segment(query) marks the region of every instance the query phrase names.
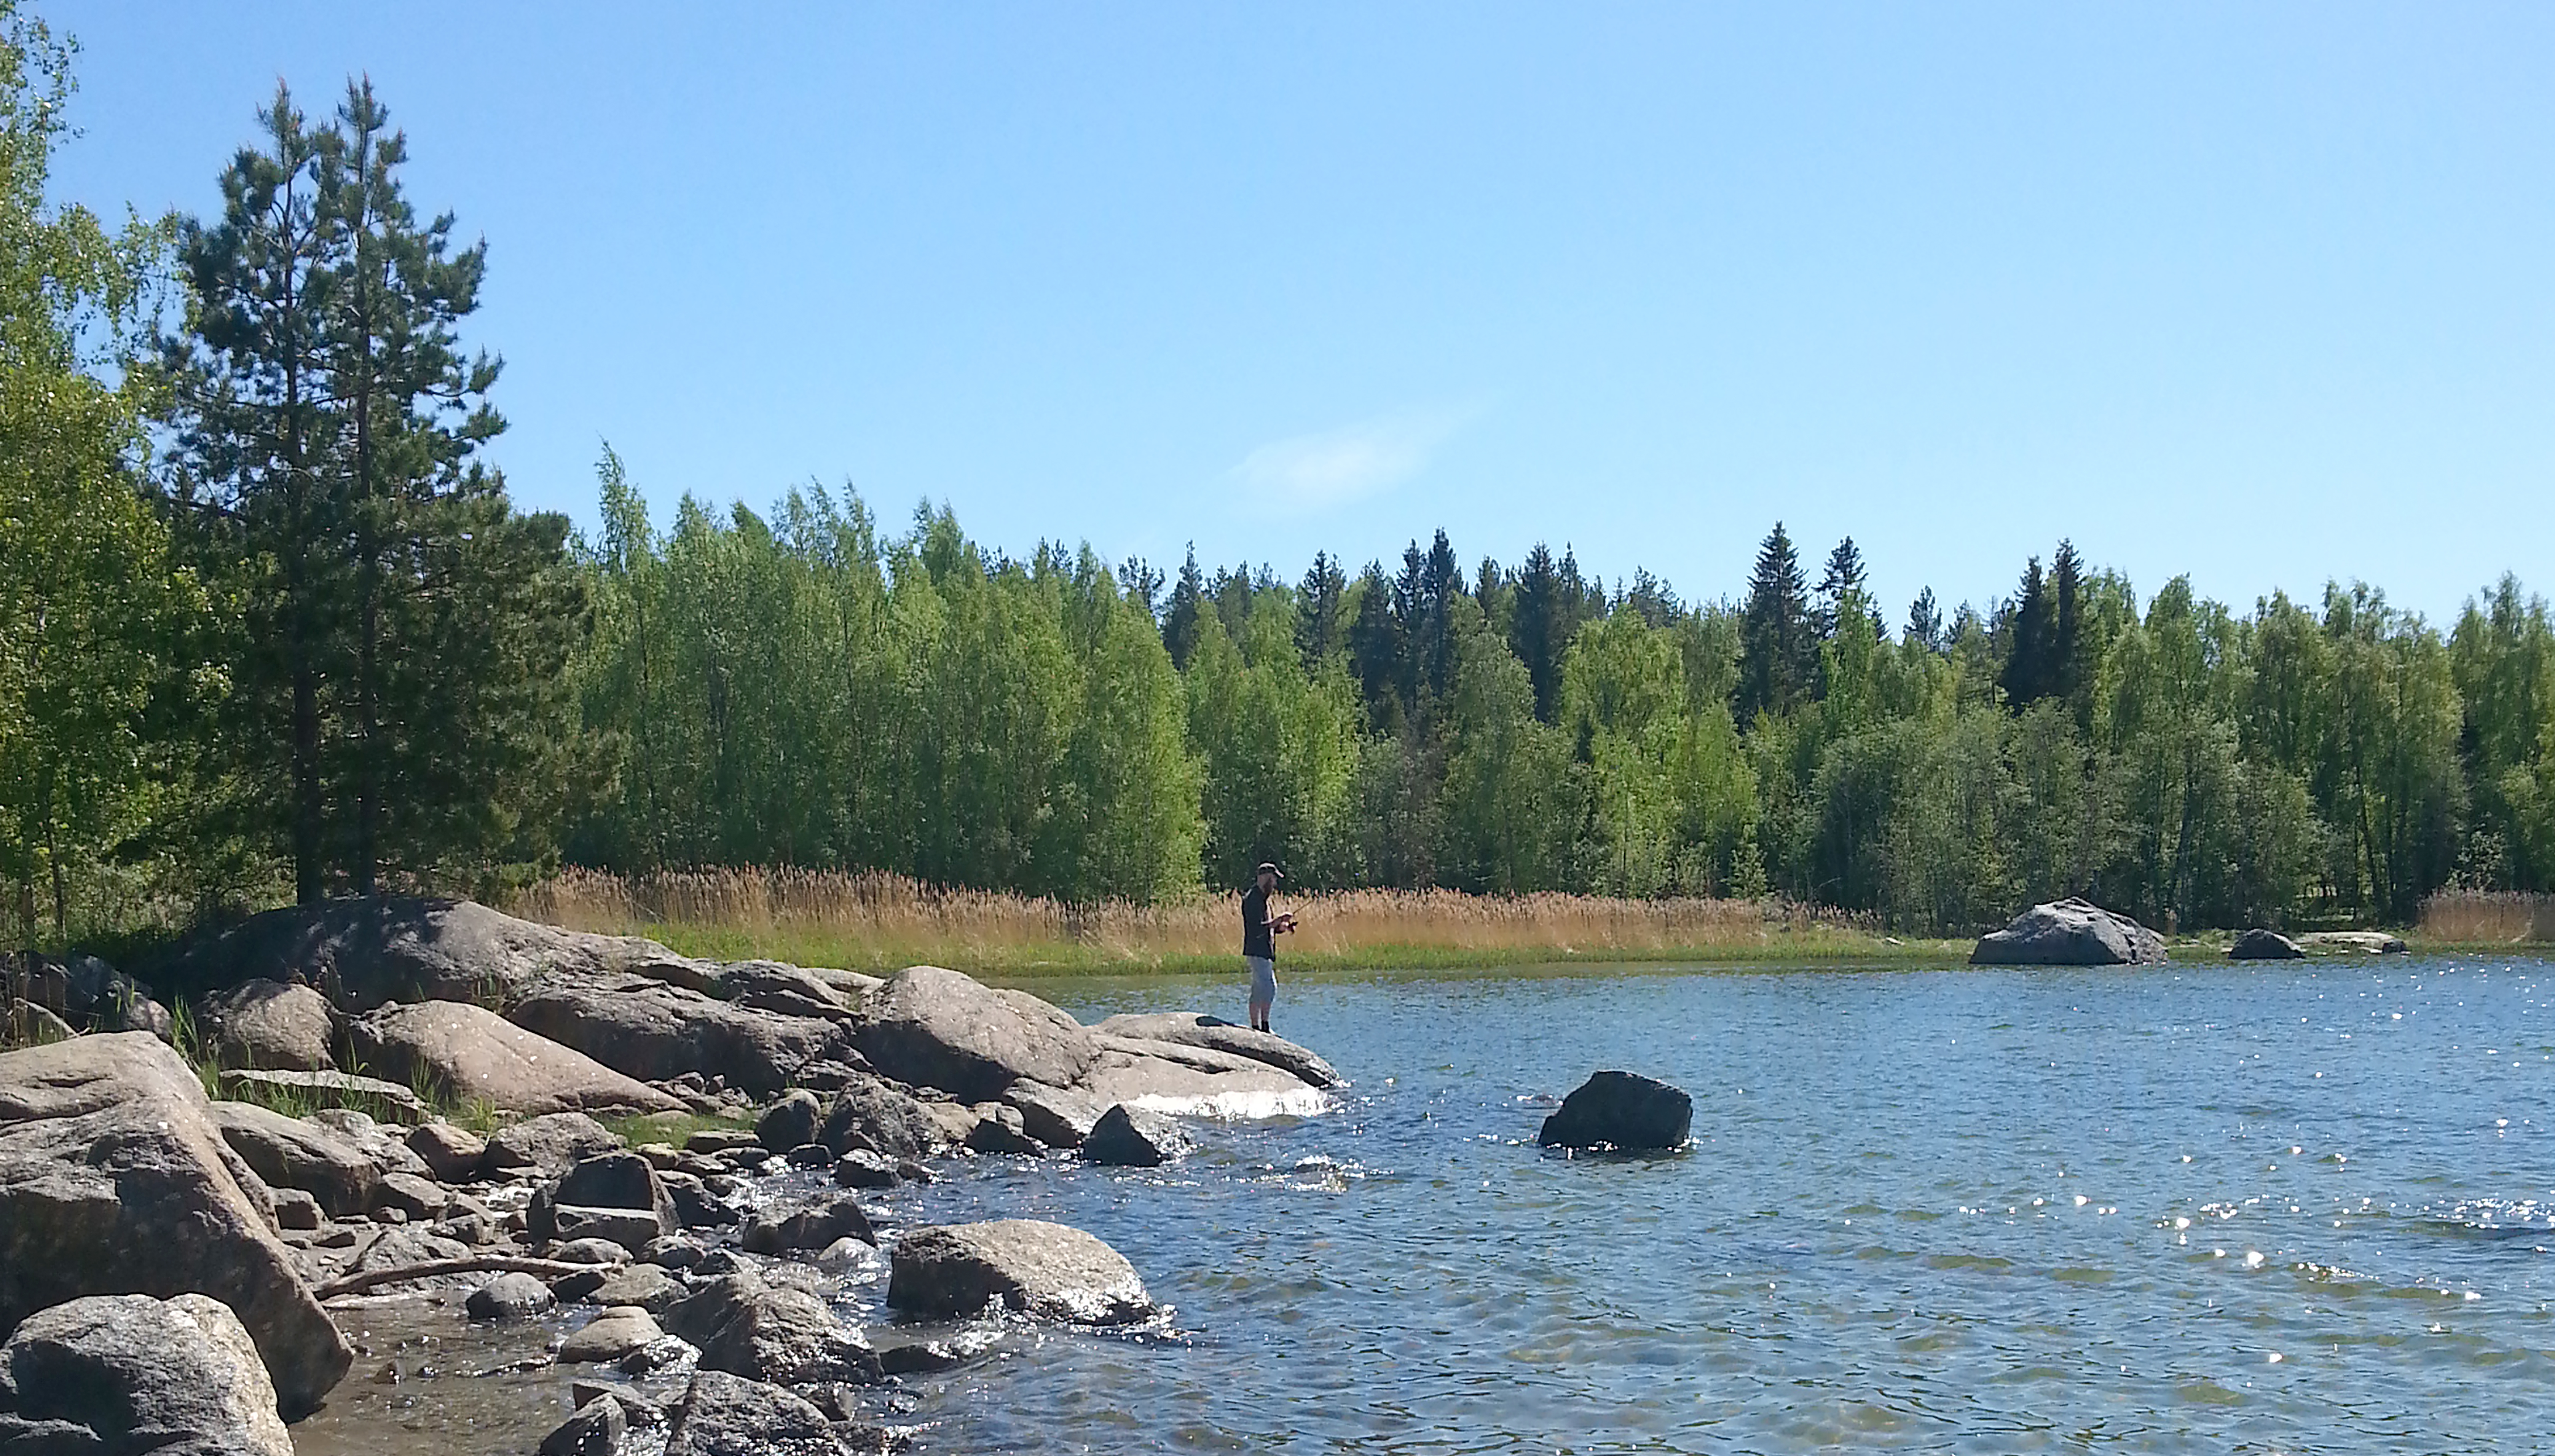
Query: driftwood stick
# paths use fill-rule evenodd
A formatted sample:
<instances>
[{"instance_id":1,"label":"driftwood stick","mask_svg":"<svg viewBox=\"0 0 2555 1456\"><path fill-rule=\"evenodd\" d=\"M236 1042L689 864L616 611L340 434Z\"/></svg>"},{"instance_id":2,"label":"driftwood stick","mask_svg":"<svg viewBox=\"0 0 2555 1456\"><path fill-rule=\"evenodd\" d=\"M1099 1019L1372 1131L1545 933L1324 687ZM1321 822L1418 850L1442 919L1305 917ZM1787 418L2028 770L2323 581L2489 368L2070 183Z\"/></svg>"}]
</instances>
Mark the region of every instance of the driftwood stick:
<instances>
[{"instance_id":1,"label":"driftwood stick","mask_svg":"<svg viewBox=\"0 0 2555 1456\"><path fill-rule=\"evenodd\" d=\"M508 1255L488 1254L433 1261L349 1274L315 1287L312 1295L321 1300L363 1291L384 1284L455 1274L479 1273L523 1273L549 1278L621 1267L617 1265L583 1264Z\"/></svg>"}]
</instances>

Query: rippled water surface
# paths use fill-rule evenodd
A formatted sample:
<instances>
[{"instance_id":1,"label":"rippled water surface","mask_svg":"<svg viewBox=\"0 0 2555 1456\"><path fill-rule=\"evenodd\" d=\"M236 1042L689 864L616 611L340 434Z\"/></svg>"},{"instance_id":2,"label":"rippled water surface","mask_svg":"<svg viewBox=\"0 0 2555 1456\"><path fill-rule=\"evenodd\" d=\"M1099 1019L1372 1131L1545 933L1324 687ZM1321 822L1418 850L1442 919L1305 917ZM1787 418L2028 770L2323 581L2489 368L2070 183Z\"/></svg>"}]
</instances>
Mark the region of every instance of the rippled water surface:
<instances>
[{"instance_id":1,"label":"rippled water surface","mask_svg":"<svg viewBox=\"0 0 2555 1456\"><path fill-rule=\"evenodd\" d=\"M2546 1101L2555 1063L2549 965L2370 959L2261 969L1631 974L1289 982L1278 1029L1320 1049L1357 1082L1337 1117L1208 1130L1209 1153L1165 1174L1103 1174L1056 1164L932 1191L950 1201L1044 1214L1088 1227L1126 1252L1177 1311L1175 1340L1047 1334L1041 1346L923 1391L927 1449L1504 1451L1508 1450L2419 1451L2555 1446L2555 1148ZM1550 1101L1600 1065L1651 1071L1694 1092L1696 1145L1688 1154L1640 1161L1568 1160L1529 1146ZM1079 1015L1201 1003L1224 987L1044 988Z\"/></svg>"},{"instance_id":2,"label":"rippled water surface","mask_svg":"<svg viewBox=\"0 0 2555 1456\"><path fill-rule=\"evenodd\" d=\"M1199 1127L1204 1152L1167 1170L1103 1172L1062 1160L981 1158L942 1184L882 1195L899 1222L1027 1214L1084 1226L1122 1250L1175 1312L1167 1327L1121 1335L1014 1325L981 1363L914 1381L900 1412L919 1451L2411 1451L2555 1449L2555 1141L2549 1135L2555 966L2392 958L2256 968L1894 972L1638 972L1288 981L1277 1024L1355 1080L1333 1115ZM563 1394L530 1381L537 1408L491 1378L356 1388L308 1429L312 1449L382 1449L385 1415L422 1451L518 1450L565 1413ZM1695 1094L1693 1150L1642 1160L1570 1159L1533 1149L1536 1124L1589 1070L1613 1065L1656 1074ZM1193 1006L1240 1018L1240 983L1040 984L1078 1016ZM875 1270L841 1287L846 1311L883 1325ZM507 1351L473 1350L447 1364L499 1367Z\"/></svg>"}]
</instances>

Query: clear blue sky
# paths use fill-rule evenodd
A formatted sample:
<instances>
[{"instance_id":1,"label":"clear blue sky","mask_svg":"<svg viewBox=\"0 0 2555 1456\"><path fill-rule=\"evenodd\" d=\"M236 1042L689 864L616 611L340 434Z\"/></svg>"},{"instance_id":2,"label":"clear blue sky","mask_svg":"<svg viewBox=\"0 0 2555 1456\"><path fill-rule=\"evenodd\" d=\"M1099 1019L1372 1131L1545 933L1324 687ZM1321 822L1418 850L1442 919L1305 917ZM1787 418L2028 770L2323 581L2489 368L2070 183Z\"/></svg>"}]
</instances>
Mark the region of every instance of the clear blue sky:
<instances>
[{"instance_id":1,"label":"clear blue sky","mask_svg":"<svg viewBox=\"0 0 2555 1456\"><path fill-rule=\"evenodd\" d=\"M2230 602L2361 576L2438 618L2506 567L2555 592L2555 10L2534 5L1064 5L37 4L83 43L82 91L59 190L98 205L213 209L217 174L280 75L316 111L367 70L412 141L411 193L491 241L492 277L473 339L504 355L502 463L518 501L593 519L592 461L608 438L662 512L682 493L762 504L796 481L852 482L893 527L927 497L997 546L1086 539L1106 554L1303 565L1318 546L1363 562L1443 525L1467 562L1549 540L1612 579L1645 563L1691 597L1736 593L1766 526L1786 520L1810 560L1851 533L1893 621L1919 585L1984 603L2063 535L2148 592L2176 571Z\"/></svg>"}]
</instances>

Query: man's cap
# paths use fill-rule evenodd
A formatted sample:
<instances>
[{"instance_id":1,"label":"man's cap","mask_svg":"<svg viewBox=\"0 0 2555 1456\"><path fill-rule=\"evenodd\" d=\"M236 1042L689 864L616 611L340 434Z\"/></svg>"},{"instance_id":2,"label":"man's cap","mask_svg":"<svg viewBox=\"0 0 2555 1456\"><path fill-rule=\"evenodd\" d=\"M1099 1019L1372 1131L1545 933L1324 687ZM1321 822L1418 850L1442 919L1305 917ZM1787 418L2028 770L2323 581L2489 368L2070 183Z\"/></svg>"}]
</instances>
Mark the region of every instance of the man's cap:
<instances>
[{"instance_id":1,"label":"man's cap","mask_svg":"<svg viewBox=\"0 0 2555 1456\"><path fill-rule=\"evenodd\" d=\"M1284 878L1282 870L1274 862L1262 862L1256 867L1255 874L1269 874L1282 880Z\"/></svg>"}]
</instances>

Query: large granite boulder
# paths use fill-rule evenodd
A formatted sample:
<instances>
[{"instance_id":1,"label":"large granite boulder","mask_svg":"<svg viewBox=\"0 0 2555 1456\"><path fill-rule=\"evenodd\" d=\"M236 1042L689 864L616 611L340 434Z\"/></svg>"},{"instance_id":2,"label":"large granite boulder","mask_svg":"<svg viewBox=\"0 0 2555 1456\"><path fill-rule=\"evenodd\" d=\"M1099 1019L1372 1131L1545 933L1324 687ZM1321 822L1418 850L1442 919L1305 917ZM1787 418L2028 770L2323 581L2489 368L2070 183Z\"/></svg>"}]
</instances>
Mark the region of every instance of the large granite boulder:
<instances>
[{"instance_id":1,"label":"large granite boulder","mask_svg":"<svg viewBox=\"0 0 2555 1456\"><path fill-rule=\"evenodd\" d=\"M209 1294L236 1312L263 1357L287 1419L309 1412L348 1370L353 1352L300 1279L290 1252L277 1240L264 1186L222 1140L198 1077L169 1046L146 1033L114 1032L0 1055L0 1329L12 1329L37 1310L95 1293Z\"/></svg>"},{"instance_id":2,"label":"large granite boulder","mask_svg":"<svg viewBox=\"0 0 2555 1456\"><path fill-rule=\"evenodd\" d=\"M1322 1093L1288 1072L1242 1054L1201 1046L1094 1032L1099 1054L1076 1087L1105 1106L1151 1098L1179 1103L1200 1111L1260 1116L1274 1112L1311 1110L1295 1104L1321 1101Z\"/></svg>"},{"instance_id":3,"label":"large granite boulder","mask_svg":"<svg viewBox=\"0 0 2555 1456\"><path fill-rule=\"evenodd\" d=\"M271 1189L297 1189L311 1195L331 1217L345 1218L370 1212L381 1192L384 1170L376 1160L351 1142L323 1127L250 1103L225 1101L211 1104L211 1115L224 1141Z\"/></svg>"},{"instance_id":4,"label":"large granite boulder","mask_svg":"<svg viewBox=\"0 0 2555 1456\"><path fill-rule=\"evenodd\" d=\"M2133 919L2077 898L2034 906L2013 918L2007 927L1979 939L1970 963L2006 965L2119 965L2166 963L2167 955L2160 936Z\"/></svg>"},{"instance_id":5,"label":"large granite boulder","mask_svg":"<svg viewBox=\"0 0 2555 1456\"><path fill-rule=\"evenodd\" d=\"M515 1003L507 1014L512 1022L634 1077L650 1081L669 1080L690 1073L719 1078L752 1096L770 1096L791 1085L796 1069L841 1047L845 1033L834 1020L752 1009L648 977L635 975L596 979L548 981Z\"/></svg>"},{"instance_id":6,"label":"large granite boulder","mask_svg":"<svg viewBox=\"0 0 2555 1456\"><path fill-rule=\"evenodd\" d=\"M844 1448L823 1411L803 1397L777 1386L706 1368L695 1375L682 1399L672 1408L665 1456L843 1456Z\"/></svg>"},{"instance_id":7,"label":"large granite boulder","mask_svg":"<svg viewBox=\"0 0 2555 1456\"><path fill-rule=\"evenodd\" d=\"M881 1073L908 1083L943 1090L968 1103L995 1100L1013 1082L1024 1078L1055 1086L1073 1086L1097 1059L1098 1050L1089 1032L1061 1012L1031 997L999 993L956 971L917 965L900 972L865 1001L857 1038L858 1048Z\"/></svg>"},{"instance_id":8,"label":"large granite boulder","mask_svg":"<svg viewBox=\"0 0 2555 1456\"><path fill-rule=\"evenodd\" d=\"M173 1031L172 1016L154 997L152 988L92 954L74 952L61 956L26 954L0 956L1 1003L18 999L52 1012L77 1031L147 1031L167 1041Z\"/></svg>"},{"instance_id":9,"label":"large granite boulder","mask_svg":"<svg viewBox=\"0 0 2555 1456\"><path fill-rule=\"evenodd\" d=\"M665 1311L664 1327L700 1349L699 1369L791 1386L838 1380L868 1385L880 1379L878 1360L860 1329L839 1319L821 1298L803 1289L769 1283L749 1272L722 1276Z\"/></svg>"},{"instance_id":10,"label":"large granite boulder","mask_svg":"<svg viewBox=\"0 0 2555 1456\"><path fill-rule=\"evenodd\" d=\"M2305 952L2299 945L2279 933L2265 928L2256 927L2245 930L2235 937L2228 954L2231 960L2270 960L2302 958Z\"/></svg>"},{"instance_id":11,"label":"large granite boulder","mask_svg":"<svg viewBox=\"0 0 2555 1456\"><path fill-rule=\"evenodd\" d=\"M559 1176L583 1159L622 1149L622 1140L588 1116L573 1112L548 1114L500 1128L487 1139L479 1166L483 1175L498 1176L528 1172L550 1177Z\"/></svg>"},{"instance_id":12,"label":"large granite boulder","mask_svg":"<svg viewBox=\"0 0 2555 1456\"><path fill-rule=\"evenodd\" d=\"M474 902L403 897L340 900L265 912L188 946L177 957L168 979L180 985L227 986L253 979L305 982L323 989L342 1010L361 1012L395 1002L509 1000L545 977L612 974L684 959L650 940L579 933L516 918Z\"/></svg>"},{"instance_id":13,"label":"large granite boulder","mask_svg":"<svg viewBox=\"0 0 2555 1456\"><path fill-rule=\"evenodd\" d=\"M335 1013L325 996L310 987L257 978L208 999L204 1007L211 1047L220 1066L303 1072L334 1070Z\"/></svg>"},{"instance_id":14,"label":"large granite boulder","mask_svg":"<svg viewBox=\"0 0 2555 1456\"><path fill-rule=\"evenodd\" d=\"M139 1294L87 1296L44 1309L23 1319L0 1350L0 1452L90 1452L100 1456L292 1456L294 1448L278 1408L276 1390L248 1332L227 1305L201 1294L182 1293L166 1300Z\"/></svg>"},{"instance_id":15,"label":"large granite boulder","mask_svg":"<svg viewBox=\"0 0 2555 1456\"><path fill-rule=\"evenodd\" d=\"M643 1113L681 1110L682 1104L669 1095L510 1022L477 1005L431 1000L421 1004L385 1007L351 1024L350 1036L359 1054L389 1077L411 1083L429 1076L459 1100L484 1099L503 1111L534 1114L565 1112Z\"/></svg>"},{"instance_id":16,"label":"large granite boulder","mask_svg":"<svg viewBox=\"0 0 2555 1456\"><path fill-rule=\"evenodd\" d=\"M1600 1070L1572 1092L1544 1122L1538 1134L1539 1146L1579 1149L1608 1148L1626 1152L1670 1150L1684 1147L1691 1129L1692 1103L1687 1093L1659 1080L1621 1070Z\"/></svg>"},{"instance_id":17,"label":"large granite boulder","mask_svg":"<svg viewBox=\"0 0 2555 1456\"><path fill-rule=\"evenodd\" d=\"M1141 1041L1159 1041L1235 1054L1273 1066L1315 1088L1337 1088L1347 1083L1321 1056L1284 1038L1202 1014L1184 1013L1123 1014L1107 1018L1091 1029L1095 1031Z\"/></svg>"},{"instance_id":18,"label":"large granite boulder","mask_svg":"<svg viewBox=\"0 0 2555 1456\"><path fill-rule=\"evenodd\" d=\"M527 1231L537 1240L572 1240L591 1237L605 1238L634 1254L657 1239L679 1233L682 1226L673 1198L660 1173L647 1158L634 1153L615 1151L587 1156L567 1169L557 1181L540 1188L527 1211Z\"/></svg>"},{"instance_id":19,"label":"large granite boulder","mask_svg":"<svg viewBox=\"0 0 2555 1456\"><path fill-rule=\"evenodd\" d=\"M1131 1264L1099 1239L1083 1231L1049 1222L1014 1219L913 1228L899 1239L893 1252L888 1302L892 1307L920 1316L948 1317L975 1313L997 1299L1010 1309L1086 1324L1123 1324L1149 1318L1156 1309Z\"/></svg>"}]
</instances>

